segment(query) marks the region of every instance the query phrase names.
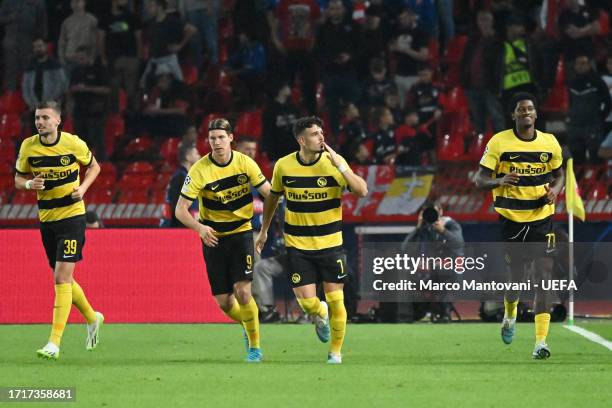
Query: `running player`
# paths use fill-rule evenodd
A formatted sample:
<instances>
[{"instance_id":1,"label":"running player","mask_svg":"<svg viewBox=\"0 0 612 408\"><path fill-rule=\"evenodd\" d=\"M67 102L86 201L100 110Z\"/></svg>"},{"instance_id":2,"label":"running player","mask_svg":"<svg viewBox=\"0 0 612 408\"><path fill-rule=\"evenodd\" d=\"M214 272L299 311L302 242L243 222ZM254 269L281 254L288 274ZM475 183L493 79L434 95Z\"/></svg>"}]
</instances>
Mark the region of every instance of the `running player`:
<instances>
[{"instance_id":1,"label":"running player","mask_svg":"<svg viewBox=\"0 0 612 408\"><path fill-rule=\"evenodd\" d=\"M363 198L367 193L367 183L351 170L344 159L325 143L321 119L314 117L303 117L294 124L293 132L300 149L278 160L274 167L271 194L265 199L262 228L256 242L257 251L261 251L267 239L267 232L281 195L286 199L284 234L289 266L288 275L298 302L305 313L314 316L316 332L322 342L330 341L330 319L331 323L331 342L327 363L338 364L342 363L341 350L345 335L347 315L344 303L343 286L347 276L346 258L342 248L342 206L341 201L343 190L347 187L355 194ZM316 294L316 284L322 282L327 302L321 301Z\"/></svg>"},{"instance_id":2,"label":"running player","mask_svg":"<svg viewBox=\"0 0 612 408\"><path fill-rule=\"evenodd\" d=\"M251 219L253 215L253 197L250 189L252 184L264 198L269 195L270 185L253 159L230 148L233 137L231 125L226 119L221 118L210 121L208 129L208 138L212 151L194 164L186 177L176 208L176 217L187 227L197 232L203 243L203 253L211 289L217 303L227 316L243 325L248 341L246 362L261 362L263 357L260 346L259 319L257 306L251 294L251 284L253 277L254 250ZM196 197L199 201L199 222L192 217L188 210L192 202Z\"/></svg>"},{"instance_id":3,"label":"running player","mask_svg":"<svg viewBox=\"0 0 612 408\"><path fill-rule=\"evenodd\" d=\"M49 264L54 271L55 293L52 330L48 343L36 352L41 358L58 360L61 340L73 303L87 320L86 350L92 350L96 348L99 338L99 330L105 318L102 314L93 310L82 289L73 277L76 263L82 259L82 252L85 241L86 213L83 197L100 172L100 167L85 142L74 135L57 130L61 120L61 110L59 104L53 101L41 102L35 111L35 124L39 133L28 138L22 142L16 164L15 185L18 190L34 190L37 194L41 234L43 243ZM82 184L79 177L81 165L87 168Z\"/></svg>"},{"instance_id":4,"label":"running player","mask_svg":"<svg viewBox=\"0 0 612 408\"><path fill-rule=\"evenodd\" d=\"M535 129L537 114L535 97L527 93L518 93L514 98L512 117L515 127L495 134L487 145L474 181L479 188L492 191L495 209L500 215L503 239L507 242L506 261L509 267L511 282L517 282L523 279L526 265L535 261L535 270L541 279L549 279L552 273L556 242L552 221L555 209L555 202L564 185L561 148L555 136ZM536 343L532 356L536 359L547 359L550 355L550 350L546 342L549 327L551 302L547 291L536 289L534 302ZM504 296L505 312L501 329L501 336L504 344L510 344L514 338L518 299L518 292L507 291Z\"/></svg>"}]
</instances>

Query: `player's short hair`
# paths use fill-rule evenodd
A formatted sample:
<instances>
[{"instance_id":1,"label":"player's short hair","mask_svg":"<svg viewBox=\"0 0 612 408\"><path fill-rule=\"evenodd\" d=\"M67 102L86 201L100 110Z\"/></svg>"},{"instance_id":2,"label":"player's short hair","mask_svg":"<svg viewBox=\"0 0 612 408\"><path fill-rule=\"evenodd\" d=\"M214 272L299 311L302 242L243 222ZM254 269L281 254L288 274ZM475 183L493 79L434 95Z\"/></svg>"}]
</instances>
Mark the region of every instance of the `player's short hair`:
<instances>
[{"instance_id":1,"label":"player's short hair","mask_svg":"<svg viewBox=\"0 0 612 408\"><path fill-rule=\"evenodd\" d=\"M208 127L208 131L217 130L223 130L230 134L232 133L232 127L230 123L227 119L223 118L218 118L210 121Z\"/></svg>"},{"instance_id":2,"label":"player's short hair","mask_svg":"<svg viewBox=\"0 0 612 408\"><path fill-rule=\"evenodd\" d=\"M257 143L257 141L254 137L245 135L245 136L240 137L240 139L236 142L239 143Z\"/></svg>"},{"instance_id":3,"label":"player's short hair","mask_svg":"<svg viewBox=\"0 0 612 408\"><path fill-rule=\"evenodd\" d=\"M526 100L530 100L533 104L537 111L537 98L533 94L526 92L521 92L514 94L511 101L512 101L510 108L513 113L516 108L517 104L521 101Z\"/></svg>"},{"instance_id":4,"label":"player's short hair","mask_svg":"<svg viewBox=\"0 0 612 408\"><path fill-rule=\"evenodd\" d=\"M55 111L58 115L61 115L61 105L56 101L48 100L50 101L43 101L39 102L36 106L36 109L51 109Z\"/></svg>"},{"instance_id":5,"label":"player's short hair","mask_svg":"<svg viewBox=\"0 0 612 408\"><path fill-rule=\"evenodd\" d=\"M184 142L179 144L177 155L178 161L178 163L181 163L187 160L187 156L190 152L193 149L197 148L196 144L192 143L184 143Z\"/></svg>"},{"instance_id":6,"label":"player's short hair","mask_svg":"<svg viewBox=\"0 0 612 408\"><path fill-rule=\"evenodd\" d=\"M300 118L294 123L293 128L294 137L298 137L303 131L311 127L316 125L322 128L323 124L322 120L318 117L314 116L304 117Z\"/></svg>"}]
</instances>

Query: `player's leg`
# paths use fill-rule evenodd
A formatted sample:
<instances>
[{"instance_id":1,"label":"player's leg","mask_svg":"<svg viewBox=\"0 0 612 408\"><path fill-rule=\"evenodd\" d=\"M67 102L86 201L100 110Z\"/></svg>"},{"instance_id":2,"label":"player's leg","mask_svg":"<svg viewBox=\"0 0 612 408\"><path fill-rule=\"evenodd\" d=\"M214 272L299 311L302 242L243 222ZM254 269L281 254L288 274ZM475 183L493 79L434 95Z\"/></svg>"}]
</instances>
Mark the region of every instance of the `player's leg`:
<instances>
[{"instance_id":1,"label":"player's leg","mask_svg":"<svg viewBox=\"0 0 612 408\"><path fill-rule=\"evenodd\" d=\"M550 357L550 350L545 342L548 335L550 321L551 317L550 313L552 300L552 296L549 292L542 289L540 284L535 290L534 306L535 338L535 347L532 355L534 359L545 359ZM535 263L537 278L546 280L551 279L554 262L552 258L544 258L537 258Z\"/></svg>"},{"instance_id":2,"label":"player's leg","mask_svg":"<svg viewBox=\"0 0 612 408\"><path fill-rule=\"evenodd\" d=\"M241 320L248 339L248 346L247 362L261 362L263 357L261 350L260 343L259 311L251 291L251 284L253 279L254 255L254 245L251 231L243 233L237 234L228 239L228 244L232 249L231 255L228 255L229 261L228 270L231 281L233 284L233 293L239 305Z\"/></svg>"},{"instance_id":3,"label":"player's leg","mask_svg":"<svg viewBox=\"0 0 612 408\"><path fill-rule=\"evenodd\" d=\"M337 364L341 363L341 351L345 336L346 330L347 314L344 302L344 296L343 287L348 275L348 268L346 264L346 257L342 251L339 250L319 259L319 269L321 273L326 300L329 306L331 333L331 341L328 358L328 363Z\"/></svg>"},{"instance_id":4,"label":"player's leg","mask_svg":"<svg viewBox=\"0 0 612 408\"><path fill-rule=\"evenodd\" d=\"M289 276L292 287L298 303L305 313L314 317L316 333L320 341L324 342L328 342L330 336L328 307L326 303L318 298L316 291L316 284L318 280L317 266L314 260L307 256L292 248L288 248L287 252L288 258L288 267L287 272Z\"/></svg>"}]
</instances>

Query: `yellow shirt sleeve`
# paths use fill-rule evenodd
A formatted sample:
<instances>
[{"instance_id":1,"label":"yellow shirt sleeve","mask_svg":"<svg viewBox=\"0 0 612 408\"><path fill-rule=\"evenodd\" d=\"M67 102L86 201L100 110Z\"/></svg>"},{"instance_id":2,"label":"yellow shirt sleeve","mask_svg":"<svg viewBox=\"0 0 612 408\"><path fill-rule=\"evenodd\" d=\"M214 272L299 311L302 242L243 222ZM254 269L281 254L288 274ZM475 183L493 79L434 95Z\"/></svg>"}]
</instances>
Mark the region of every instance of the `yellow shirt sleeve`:
<instances>
[{"instance_id":1,"label":"yellow shirt sleeve","mask_svg":"<svg viewBox=\"0 0 612 408\"><path fill-rule=\"evenodd\" d=\"M84 141L75 135L74 138L74 152L76 159L80 164L84 166L88 166L92 163L93 155L91 151L88 147L85 141Z\"/></svg>"},{"instance_id":2,"label":"yellow shirt sleeve","mask_svg":"<svg viewBox=\"0 0 612 408\"><path fill-rule=\"evenodd\" d=\"M262 173L259 167L251 157L246 157L247 174L249 178L250 182L254 188L257 188L264 184L266 180L265 176Z\"/></svg>"},{"instance_id":3,"label":"yellow shirt sleeve","mask_svg":"<svg viewBox=\"0 0 612 408\"><path fill-rule=\"evenodd\" d=\"M563 157L562 149L556 138L554 138L554 142L555 144L553 152L553 156L550 163L551 165L552 170L556 170L561 167L561 166L563 162Z\"/></svg>"},{"instance_id":4,"label":"yellow shirt sleeve","mask_svg":"<svg viewBox=\"0 0 612 408\"><path fill-rule=\"evenodd\" d=\"M284 188L282 182L282 169L280 165L281 161L277 161L275 164L273 171L271 192L275 193L276 194L281 194L284 192Z\"/></svg>"},{"instance_id":5,"label":"yellow shirt sleeve","mask_svg":"<svg viewBox=\"0 0 612 408\"><path fill-rule=\"evenodd\" d=\"M23 142L21 145L18 156L16 162L15 168L17 172L23 174L27 174L31 173L31 169L29 163L26 150L27 150L27 143Z\"/></svg>"},{"instance_id":6,"label":"yellow shirt sleeve","mask_svg":"<svg viewBox=\"0 0 612 408\"><path fill-rule=\"evenodd\" d=\"M204 178L201 172L200 167L197 163L192 166L187 175L184 182L183 186L181 190L181 196L187 199L192 201L196 199L200 193L204 186Z\"/></svg>"},{"instance_id":7,"label":"yellow shirt sleeve","mask_svg":"<svg viewBox=\"0 0 612 408\"><path fill-rule=\"evenodd\" d=\"M480 161L480 165L494 172L495 172L498 166L500 159L500 154L497 148L497 144L496 144L494 139L491 139L487 144L483 155Z\"/></svg>"}]
</instances>

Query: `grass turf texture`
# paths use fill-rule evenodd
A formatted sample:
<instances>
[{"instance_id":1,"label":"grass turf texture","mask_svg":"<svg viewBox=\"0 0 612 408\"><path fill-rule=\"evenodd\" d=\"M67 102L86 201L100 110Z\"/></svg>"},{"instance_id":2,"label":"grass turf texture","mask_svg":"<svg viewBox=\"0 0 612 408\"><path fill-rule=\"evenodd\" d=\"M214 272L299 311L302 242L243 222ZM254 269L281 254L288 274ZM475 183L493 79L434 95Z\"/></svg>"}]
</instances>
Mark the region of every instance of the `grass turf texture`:
<instances>
[{"instance_id":1,"label":"grass turf texture","mask_svg":"<svg viewBox=\"0 0 612 408\"><path fill-rule=\"evenodd\" d=\"M236 325L108 325L103 326L100 345L93 353L84 350L85 328L74 325L67 327L59 362L39 360L34 351L45 343L49 325L0 326L1 351L0 386L76 387L77 402L69 404L36 404L36 406L103 407L245 407L300 406L370 407L375 406L479 407L517 406L522 407L608 407L612 398L612 352L556 324L551 325L549 340L553 357L545 361L532 361L533 324L518 324L516 340L509 347L501 343L498 324L398 325L349 325L344 351L344 365L326 366L327 346L317 340L312 325L262 325L262 342L265 362L258 365L243 363L245 355L241 329Z\"/></svg>"},{"instance_id":2,"label":"grass turf texture","mask_svg":"<svg viewBox=\"0 0 612 408\"><path fill-rule=\"evenodd\" d=\"M578 319L575 323L576 325L599 335L607 340L612 341L612 321L608 320L601 320L597 319L587 320Z\"/></svg>"}]
</instances>

